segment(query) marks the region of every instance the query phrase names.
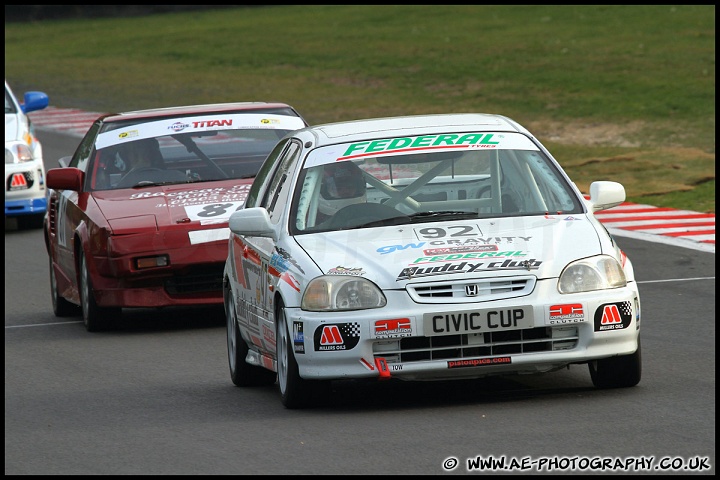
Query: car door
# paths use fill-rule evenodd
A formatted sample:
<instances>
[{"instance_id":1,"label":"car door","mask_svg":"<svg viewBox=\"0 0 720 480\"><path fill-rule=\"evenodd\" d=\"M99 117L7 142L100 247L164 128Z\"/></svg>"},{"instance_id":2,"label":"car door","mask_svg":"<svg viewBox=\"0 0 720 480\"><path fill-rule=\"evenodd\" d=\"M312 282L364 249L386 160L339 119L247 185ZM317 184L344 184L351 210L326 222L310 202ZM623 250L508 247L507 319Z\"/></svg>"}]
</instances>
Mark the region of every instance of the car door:
<instances>
[{"instance_id":1,"label":"car door","mask_svg":"<svg viewBox=\"0 0 720 480\"><path fill-rule=\"evenodd\" d=\"M236 237L234 246L238 281L238 291L237 314L241 327L247 329L244 336L259 349L266 352L271 356L275 355L274 294L281 275L274 266L275 240L265 237ZM266 208L272 223L279 226L291 198L291 186L301 147L300 143L290 139L285 145L279 145L270 156L279 155L265 178L255 180L254 187L258 181L263 182L254 193L251 188L248 207L256 206Z\"/></svg>"},{"instance_id":2,"label":"car door","mask_svg":"<svg viewBox=\"0 0 720 480\"><path fill-rule=\"evenodd\" d=\"M85 208L89 199L89 195L83 185L80 191L66 190L53 191L50 195L50 203L51 215L56 221L51 222L49 234L51 249L51 254L61 274L58 280L66 279L70 282L74 297L78 301L76 265L74 251L74 235L80 225L87 222ZM101 122L95 122L83 138L67 166L77 168L86 173L91 153L94 151L94 140L101 126Z\"/></svg>"}]
</instances>

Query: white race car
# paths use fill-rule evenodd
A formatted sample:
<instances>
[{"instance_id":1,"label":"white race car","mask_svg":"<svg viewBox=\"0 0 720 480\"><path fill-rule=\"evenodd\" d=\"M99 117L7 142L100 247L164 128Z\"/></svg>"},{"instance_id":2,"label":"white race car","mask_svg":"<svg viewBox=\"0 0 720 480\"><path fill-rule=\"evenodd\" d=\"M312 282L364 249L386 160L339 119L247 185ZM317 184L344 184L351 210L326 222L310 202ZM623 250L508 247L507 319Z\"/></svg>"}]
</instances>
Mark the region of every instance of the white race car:
<instances>
[{"instance_id":1,"label":"white race car","mask_svg":"<svg viewBox=\"0 0 720 480\"><path fill-rule=\"evenodd\" d=\"M19 102L6 81L5 86L5 217L17 217L20 227L41 228L47 207L47 191L45 183L45 171L41 144L35 136L33 127L27 113L46 108L49 102L48 96L42 92L25 92L23 104Z\"/></svg>"},{"instance_id":2,"label":"white race car","mask_svg":"<svg viewBox=\"0 0 720 480\"><path fill-rule=\"evenodd\" d=\"M640 301L632 264L593 213L623 203L626 191L619 182L592 182L587 200L548 151L528 130L505 116L481 114L450 114L373 119L314 126L295 131L281 140L263 164L243 207L230 216L229 253L223 274L230 373L235 386L278 383L283 404L288 408L307 407L335 379L439 380L555 371L573 364L588 364L593 385L601 388L632 387L641 380Z\"/></svg>"}]
</instances>

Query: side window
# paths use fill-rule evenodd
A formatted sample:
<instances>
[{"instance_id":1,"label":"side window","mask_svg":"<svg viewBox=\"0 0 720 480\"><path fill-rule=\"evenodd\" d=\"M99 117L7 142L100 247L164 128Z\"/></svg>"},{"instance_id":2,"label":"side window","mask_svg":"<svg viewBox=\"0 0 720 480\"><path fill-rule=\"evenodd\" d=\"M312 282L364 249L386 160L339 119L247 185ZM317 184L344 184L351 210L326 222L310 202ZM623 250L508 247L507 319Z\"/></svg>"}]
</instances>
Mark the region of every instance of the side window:
<instances>
[{"instance_id":1,"label":"side window","mask_svg":"<svg viewBox=\"0 0 720 480\"><path fill-rule=\"evenodd\" d=\"M95 122L90 128L81 141L72 158L69 164L70 167L75 167L87 172L88 162L90 155L93 150L95 139L101 126L101 122Z\"/></svg>"},{"instance_id":2,"label":"side window","mask_svg":"<svg viewBox=\"0 0 720 480\"><path fill-rule=\"evenodd\" d=\"M268 177L277 163L277 159L283 151L289 140L285 140L279 142L268 156L258 172L254 180L245 202L246 208L254 207L259 205L260 194L267 181Z\"/></svg>"},{"instance_id":3,"label":"side window","mask_svg":"<svg viewBox=\"0 0 720 480\"><path fill-rule=\"evenodd\" d=\"M94 142L101 126L101 122L97 120L90 128L81 141L72 158L68 166L78 168L85 172L84 189L88 190L92 184L92 170L89 164L90 155L94 150Z\"/></svg>"},{"instance_id":4,"label":"side window","mask_svg":"<svg viewBox=\"0 0 720 480\"><path fill-rule=\"evenodd\" d=\"M267 209L272 223L278 223L282 214L284 205L288 204L290 195L289 192L293 172L297 162L301 148L299 142L293 140L290 144L280 160L278 167L270 180L270 185L266 191L261 205Z\"/></svg>"}]
</instances>

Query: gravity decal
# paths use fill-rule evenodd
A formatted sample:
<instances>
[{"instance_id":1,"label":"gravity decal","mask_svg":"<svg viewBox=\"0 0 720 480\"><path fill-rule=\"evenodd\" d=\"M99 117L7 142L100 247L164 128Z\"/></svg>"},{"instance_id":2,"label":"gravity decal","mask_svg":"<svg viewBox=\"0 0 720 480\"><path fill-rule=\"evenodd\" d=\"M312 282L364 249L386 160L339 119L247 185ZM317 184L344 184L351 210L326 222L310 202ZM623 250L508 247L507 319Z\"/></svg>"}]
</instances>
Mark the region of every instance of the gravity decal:
<instances>
[{"instance_id":1,"label":"gravity decal","mask_svg":"<svg viewBox=\"0 0 720 480\"><path fill-rule=\"evenodd\" d=\"M594 331L606 331L611 330L624 329L628 327L632 320L632 310L630 301L626 301L601 305L595 312L594 321Z\"/></svg>"},{"instance_id":2,"label":"gravity decal","mask_svg":"<svg viewBox=\"0 0 720 480\"><path fill-rule=\"evenodd\" d=\"M328 351L349 350L355 347L359 343L360 335L360 323L344 323L342 324L325 324L318 326L314 333L314 345L315 351Z\"/></svg>"},{"instance_id":3,"label":"gravity decal","mask_svg":"<svg viewBox=\"0 0 720 480\"><path fill-rule=\"evenodd\" d=\"M379 247L376 251L383 255L403 250L411 249L418 249L428 245L448 248L452 247L454 253L456 251L462 252L469 251L487 251L498 250L498 244L505 243L511 244L515 241L521 240L526 242L530 241L532 237L517 237L510 236L506 237L495 237L479 238L481 237L462 239L437 240L426 242L412 243L404 245L390 245ZM424 255L432 255L436 254L434 249L423 250ZM476 248L472 250L465 250L465 248ZM440 253L451 253L449 252L437 252Z\"/></svg>"}]
</instances>

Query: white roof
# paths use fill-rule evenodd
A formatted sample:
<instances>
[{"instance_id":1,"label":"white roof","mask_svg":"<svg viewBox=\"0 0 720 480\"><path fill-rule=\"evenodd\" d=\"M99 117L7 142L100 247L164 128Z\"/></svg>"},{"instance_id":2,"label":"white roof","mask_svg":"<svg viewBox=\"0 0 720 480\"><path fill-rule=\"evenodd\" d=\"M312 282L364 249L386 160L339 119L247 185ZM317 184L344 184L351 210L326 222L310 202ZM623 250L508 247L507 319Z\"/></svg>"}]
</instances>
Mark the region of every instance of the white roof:
<instances>
[{"instance_id":1,"label":"white roof","mask_svg":"<svg viewBox=\"0 0 720 480\"><path fill-rule=\"evenodd\" d=\"M349 142L379 137L385 137L432 134L470 130L475 132L492 131L518 132L530 135L526 129L512 120L504 116L491 114L471 113L456 113L454 114L440 114L377 118L334 123L311 126L301 130L312 134L316 139L317 146L332 144L340 142Z\"/></svg>"}]
</instances>

